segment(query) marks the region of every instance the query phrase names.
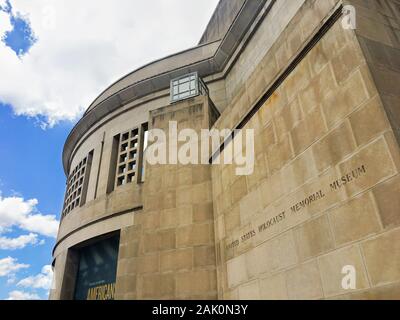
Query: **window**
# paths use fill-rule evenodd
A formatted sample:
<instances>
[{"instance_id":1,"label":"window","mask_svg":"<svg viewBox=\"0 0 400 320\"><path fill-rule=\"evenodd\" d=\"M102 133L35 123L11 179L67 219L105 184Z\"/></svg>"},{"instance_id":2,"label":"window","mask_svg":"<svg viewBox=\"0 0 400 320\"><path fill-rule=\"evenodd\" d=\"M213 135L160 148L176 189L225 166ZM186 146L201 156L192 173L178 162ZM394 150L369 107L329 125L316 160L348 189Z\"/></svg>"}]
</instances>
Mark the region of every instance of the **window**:
<instances>
[{"instance_id":1,"label":"window","mask_svg":"<svg viewBox=\"0 0 400 320\"><path fill-rule=\"evenodd\" d=\"M63 218L73 210L84 205L86 201L86 197L87 189L93 154L92 150L72 171L69 176L67 180L67 187L64 204L62 215Z\"/></svg>"},{"instance_id":2,"label":"window","mask_svg":"<svg viewBox=\"0 0 400 320\"><path fill-rule=\"evenodd\" d=\"M129 183L133 182L136 175L137 148L138 144L139 134L139 129L137 128L124 133L120 135L119 148L119 153L116 176L116 187Z\"/></svg>"},{"instance_id":3,"label":"window","mask_svg":"<svg viewBox=\"0 0 400 320\"><path fill-rule=\"evenodd\" d=\"M170 87L171 102L175 102L203 94L208 94L208 91L203 81L199 78L197 73L192 73L172 80Z\"/></svg>"},{"instance_id":4,"label":"window","mask_svg":"<svg viewBox=\"0 0 400 320\"><path fill-rule=\"evenodd\" d=\"M147 131L148 125L145 123L138 127L114 136L112 145L112 149L107 188L107 194L109 194L119 187L131 183L139 183L143 182L142 178L144 174L143 169L143 151L147 145Z\"/></svg>"}]
</instances>

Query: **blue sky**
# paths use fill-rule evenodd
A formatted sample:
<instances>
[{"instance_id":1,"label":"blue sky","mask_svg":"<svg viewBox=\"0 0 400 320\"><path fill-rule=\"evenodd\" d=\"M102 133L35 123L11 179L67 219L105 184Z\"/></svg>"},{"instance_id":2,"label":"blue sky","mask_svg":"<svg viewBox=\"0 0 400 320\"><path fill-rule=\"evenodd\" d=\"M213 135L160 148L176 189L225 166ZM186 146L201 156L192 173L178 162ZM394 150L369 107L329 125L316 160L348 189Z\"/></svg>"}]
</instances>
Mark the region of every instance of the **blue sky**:
<instances>
[{"instance_id":1,"label":"blue sky","mask_svg":"<svg viewBox=\"0 0 400 320\"><path fill-rule=\"evenodd\" d=\"M31 118L15 116L11 105L0 104L0 186L1 196L0 201L14 197L19 197L25 199L42 199L35 207L36 212L58 214L62 205L65 178L61 167L60 158L63 142L72 126L72 122L64 122L50 130L45 131L39 126L40 118ZM0 275L0 299L6 299L14 295L14 298L32 297L46 299L48 292L48 285L35 284L34 281L43 280L46 275L42 273L42 267L51 264L51 251L55 241L54 237L36 234L39 239L34 243L23 245L22 249L9 248L5 244L0 251L0 261L3 261L3 271ZM7 6L0 9L9 14L12 30L6 32L1 40L19 56L26 54L35 42L35 38L28 21L11 13L11 5L7 1ZM6 231L1 232L0 236L10 239L15 239L22 235L29 234L26 227L21 227L16 223L8 227ZM23 285L22 279L31 280L29 286Z\"/></svg>"},{"instance_id":2,"label":"blue sky","mask_svg":"<svg viewBox=\"0 0 400 320\"><path fill-rule=\"evenodd\" d=\"M51 281L51 254L55 241L65 188L65 178L61 161L62 148L68 133L90 103L104 88L123 75L153 60L196 45L218 1L214 0L194 1L188 6L186 0L156 0L142 1L120 0L111 6L107 0L87 0L79 2L80 14L76 14L77 0L64 1L32 0L0 0L0 299L46 299Z\"/></svg>"},{"instance_id":3,"label":"blue sky","mask_svg":"<svg viewBox=\"0 0 400 320\"><path fill-rule=\"evenodd\" d=\"M14 195L21 196L25 199L39 198L38 211L48 214L58 214L61 210L63 199L65 177L62 168L60 159L63 143L72 125L71 123L63 123L52 129L44 131L37 125L33 119L15 116L10 106L0 105L0 187L3 199ZM40 274L42 267L51 263L51 251L56 239L49 237L39 237L46 242L42 245L27 246L19 250L0 250L0 259L8 257L16 258L18 263L29 264L29 268L22 269L16 274L19 280L32 275ZM9 277L0 277L0 299L6 299L10 291L22 289L16 285L18 280L11 284L7 284ZM14 238L27 232L18 228L14 228L11 232L7 233L7 237ZM34 291L42 298L46 298L47 290L39 289Z\"/></svg>"}]
</instances>

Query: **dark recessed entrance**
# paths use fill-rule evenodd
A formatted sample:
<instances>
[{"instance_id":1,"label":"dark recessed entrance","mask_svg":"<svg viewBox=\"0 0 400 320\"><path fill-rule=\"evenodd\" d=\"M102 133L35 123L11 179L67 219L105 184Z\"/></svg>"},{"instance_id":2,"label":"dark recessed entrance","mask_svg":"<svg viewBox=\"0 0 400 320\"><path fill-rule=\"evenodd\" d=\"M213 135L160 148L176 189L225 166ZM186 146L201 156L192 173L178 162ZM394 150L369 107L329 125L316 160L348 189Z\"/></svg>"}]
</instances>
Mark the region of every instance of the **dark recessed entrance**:
<instances>
[{"instance_id":1,"label":"dark recessed entrance","mask_svg":"<svg viewBox=\"0 0 400 320\"><path fill-rule=\"evenodd\" d=\"M78 251L79 261L79 265L75 285L74 300L114 300L119 243L120 234L114 235L97 241L76 249Z\"/></svg>"}]
</instances>

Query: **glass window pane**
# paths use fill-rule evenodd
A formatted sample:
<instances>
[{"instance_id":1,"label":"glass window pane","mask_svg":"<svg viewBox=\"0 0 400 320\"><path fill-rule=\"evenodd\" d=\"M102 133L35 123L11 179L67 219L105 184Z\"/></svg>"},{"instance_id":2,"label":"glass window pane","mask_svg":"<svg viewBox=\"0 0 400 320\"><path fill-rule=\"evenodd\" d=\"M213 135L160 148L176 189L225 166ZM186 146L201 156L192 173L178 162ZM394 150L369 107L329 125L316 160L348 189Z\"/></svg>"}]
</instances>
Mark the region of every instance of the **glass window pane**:
<instances>
[{"instance_id":1,"label":"glass window pane","mask_svg":"<svg viewBox=\"0 0 400 320\"><path fill-rule=\"evenodd\" d=\"M171 81L171 101L175 102L180 100L195 96L199 94L199 89L202 89L200 85L196 82L201 80L197 78L197 73L192 73L182 78L175 79Z\"/></svg>"},{"instance_id":2,"label":"glass window pane","mask_svg":"<svg viewBox=\"0 0 400 320\"><path fill-rule=\"evenodd\" d=\"M183 78L179 80L179 84L181 84L189 81L189 78L185 77L186 78Z\"/></svg>"},{"instance_id":3,"label":"glass window pane","mask_svg":"<svg viewBox=\"0 0 400 320\"><path fill-rule=\"evenodd\" d=\"M189 91L190 89L189 83L187 82L188 83L181 84L179 90L181 92Z\"/></svg>"},{"instance_id":4,"label":"glass window pane","mask_svg":"<svg viewBox=\"0 0 400 320\"><path fill-rule=\"evenodd\" d=\"M179 96L180 98L184 98L189 96L189 92L183 92L185 93L181 93Z\"/></svg>"}]
</instances>

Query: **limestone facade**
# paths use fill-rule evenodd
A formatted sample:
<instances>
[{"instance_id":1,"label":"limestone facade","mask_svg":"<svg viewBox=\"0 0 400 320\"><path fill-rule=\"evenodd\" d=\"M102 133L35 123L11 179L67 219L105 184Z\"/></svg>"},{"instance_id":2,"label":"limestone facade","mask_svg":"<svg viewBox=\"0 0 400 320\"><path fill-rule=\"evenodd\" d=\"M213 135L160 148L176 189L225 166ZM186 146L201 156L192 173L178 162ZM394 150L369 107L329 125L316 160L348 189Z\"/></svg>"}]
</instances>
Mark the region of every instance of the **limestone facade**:
<instances>
[{"instance_id":1,"label":"limestone facade","mask_svg":"<svg viewBox=\"0 0 400 320\"><path fill-rule=\"evenodd\" d=\"M141 82L132 80L143 75L132 73L103 92L71 133L64 151L64 167L68 175L84 157L93 151L85 203L62 218L56 246L53 253L56 284L51 293L51 299L72 299L79 256L76 248L105 234L119 232L120 238L115 293L117 299L400 299L400 110L400 2L396 0L289 0L263 1L221 0L198 48L157 62L153 69L138 70L153 81L144 97L134 92ZM109 189L113 161L114 137L147 124L149 129L167 129L170 121L176 121L179 129L255 129L255 165L253 175L236 176L234 164L194 165L145 165L145 179ZM197 71L209 88L209 96L203 95L172 104L169 99L169 88L162 85L161 71L172 78L178 74L175 58L189 71ZM356 30L343 28L342 7L350 4L357 10ZM343 288L344 266L352 266L356 276L356 288ZM210 70L198 61L214 61ZM116 108L113 101L126 101ZM230 150L223 149L221 158Z\"/></svg>"}]
</instances>

